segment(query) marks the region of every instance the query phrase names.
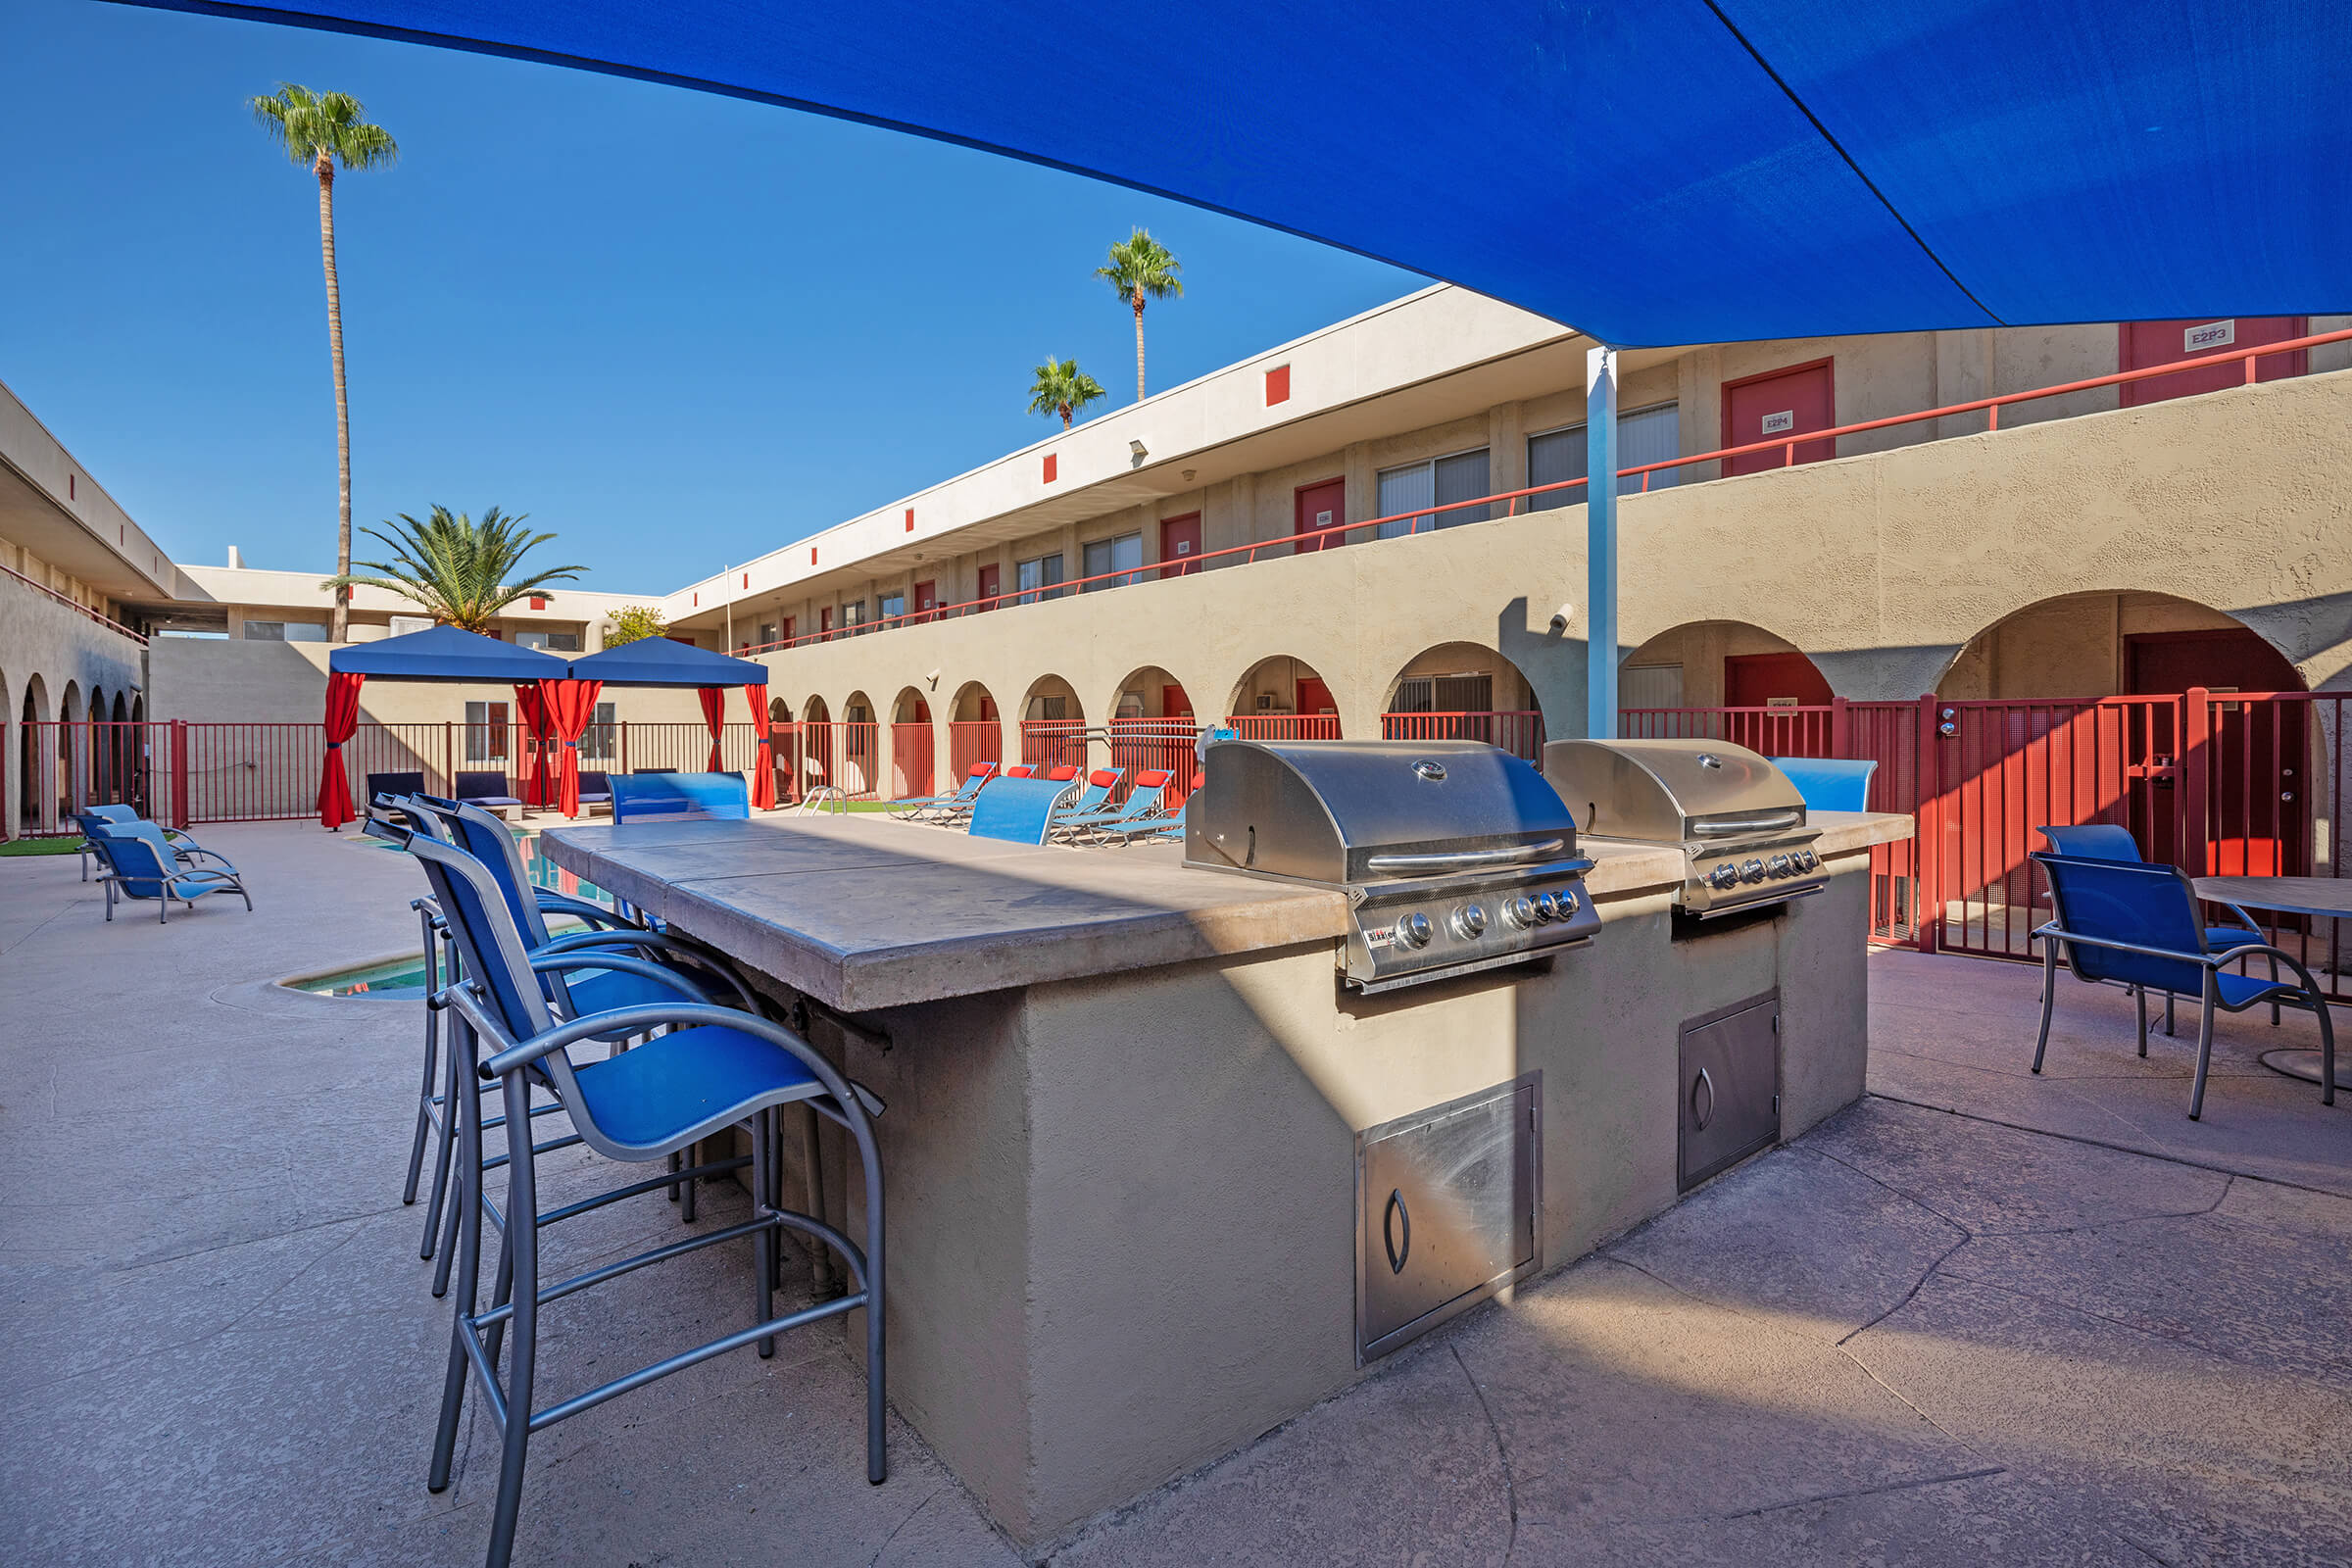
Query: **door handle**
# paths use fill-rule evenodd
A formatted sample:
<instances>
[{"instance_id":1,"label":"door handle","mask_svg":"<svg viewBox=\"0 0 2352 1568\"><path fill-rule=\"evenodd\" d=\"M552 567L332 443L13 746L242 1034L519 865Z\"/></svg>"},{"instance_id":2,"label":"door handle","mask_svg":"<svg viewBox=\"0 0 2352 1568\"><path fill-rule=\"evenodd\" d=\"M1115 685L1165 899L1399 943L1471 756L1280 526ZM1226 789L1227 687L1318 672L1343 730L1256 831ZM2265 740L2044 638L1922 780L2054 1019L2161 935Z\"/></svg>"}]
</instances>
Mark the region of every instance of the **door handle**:
<instances>
[{"instance_id":1,"label":"door handle","mask_svg":"<svg viewBox=\"0 0 2352 1568\"><path fill-rule=\"evenodd\" d=\"M1705 1131L1711 1121L1713 1112L1716 1107L1716 1095L1709 1072L1703 1066L1699 1071L1690 1091L1690 1100L1695 1131ZM1699 1093L1703 1088L1706 1098L1704 1110L1699 1107Z\"/></svg>"},{"instance_id":2,"label":"door handle","mask_svg":"<svg viewBox=\"0 0 2352 1568\"><path fill-rule=\"evenodd\" d=\"M1410 1226L1409 1213L1401 1198L1400 1190L1394 1190L1384 1209L1383 1222L1383 1243L1393 1274L1400 1274L1410 1251ZM1401 1221L1401 1238L1397 1233Z\"/></svg>"}]
</instances>

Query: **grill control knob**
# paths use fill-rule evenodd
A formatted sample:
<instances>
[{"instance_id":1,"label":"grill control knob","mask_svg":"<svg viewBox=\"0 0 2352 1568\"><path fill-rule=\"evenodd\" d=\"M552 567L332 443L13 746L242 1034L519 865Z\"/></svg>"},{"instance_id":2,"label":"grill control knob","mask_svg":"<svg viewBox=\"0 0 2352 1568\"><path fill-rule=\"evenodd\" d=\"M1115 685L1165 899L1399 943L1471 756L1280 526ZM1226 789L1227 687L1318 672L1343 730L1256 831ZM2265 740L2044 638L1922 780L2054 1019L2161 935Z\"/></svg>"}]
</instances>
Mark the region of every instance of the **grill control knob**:
<instances>
[{"instance_id":1,"label":"grill control knob","mask_svg":"<svg viewBox=\"0 0 2352 1568\"><path fill-rule=\"evenodd\" d=\"M1557 898L1553 893L1546 892L1538 896L1534 901L1538 919L1546 923L1560 916L1562 912Z\"/></svg>"},{"instance_id":2,"label":"grill control knob","mask_svg":"<svg viewBox=\"0 0 2352 1568\"><path fill-rule=\"evenodd\" d=\"M1819 858L1816 853L1810 849L1803 849L1790 858L1796 869L1802 872L1811 872L1819 863Z\"/></svg>"},{"instance_id":3,"label":"grill control knob","mask_svg":"<svg viewBox=\"0 0 2352 1568\"><path fill-rule=\"evenodd\" d=\"M1563 890L1557 897L1556 912L1558 918L1565 919L1572 917L1576 913L1579 906L1578 895L1572 890Z\"/></svg>"},{"instance_id":4,"label":"grill control knob","mask_svg":"<svg viewBox=\"0 0 2352 1568\"><path fill-rule=\"evenodd\" d=\"M1417 949L1424 947L1431 941L1433 934L1431 922L1425 913L1415 911L1404 916L1397 922L1396 929L1398 935L1407 946Z\"/></svg>"},{"instance_id":5,"label":"grill control knob","mask_svg":"<svg viewBox=\"0 0 2352 1568\"><path fill-rule=\"evenodd\" d=\"M1790 856L1784 854L1775 854L1768 862L1768 874L1775 878L1787 877L1795 869Z\"/></svg>"},{"instance_id":6,"label":"grill control knob","mask_svg":"<svg viewBox=\"0 0 2352 1568\"><path fill-rule=\"evenodd\" d=\"M1767 874L1767 867L1761 858L1750 858L1740 867L1740 879L1751 884L1763 881Z\"/></svg>"},{"instance_id":7,"label":"grill control knob","mask_svg":"<svg viewBox=\"0 0 2352 1568\"><path fill-rule=\"evenodd\" d=\"M1480 905L1472 904L1459 907L1452 916L1452 923L1457 934L1467 940L1477 939L1486 931L1489 916Z\"/></svg>"},{"instance_id":8,"label":"grill control knob","mask_svg":"<svg viewBox=\"0 0 2352 1568\"><path fill-rule=\"evenodd\" d=\"M1716 866L1709 874L1707 880L1717 890L1729 890L1738 883L1740 876L1738 868L1729 861Z\"/></svg>"}]
</instances>

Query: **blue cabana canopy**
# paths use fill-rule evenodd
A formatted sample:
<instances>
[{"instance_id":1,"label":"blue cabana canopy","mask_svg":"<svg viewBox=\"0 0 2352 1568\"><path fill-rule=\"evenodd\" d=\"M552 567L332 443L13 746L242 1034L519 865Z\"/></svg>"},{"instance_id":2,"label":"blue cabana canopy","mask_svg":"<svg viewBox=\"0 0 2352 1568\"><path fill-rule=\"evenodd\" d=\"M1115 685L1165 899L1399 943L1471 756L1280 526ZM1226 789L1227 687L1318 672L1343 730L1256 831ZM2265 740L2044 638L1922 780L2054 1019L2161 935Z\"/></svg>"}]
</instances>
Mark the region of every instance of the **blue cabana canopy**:
<instances>
[{"instance_id":1,"label":"blue cabana canopy","mask_svg":"<svg viewBox=\"0 0 2352 1568\"><path fill-rule=\"evenodd\" d=\"M568 667L561 658L449 626L435 626L418 632L339 648L329 655L329 672L412 680L499 684L565 679Z\"/></svg>"},{"instance_id":2,"label":"blue cabana canopy","mask_svg":"<svg viewBox=\"0 0 2352 1568\"><path fill-rule=\"evenodd\" d=\"M1176 0L1143 15L1111 6L880 0L851 6L766 0L300 0L277 6L136 0L165 7L428 42L660 80L882 124L1112 179L1346 247L1511 302L1623 347L2017 324L2352 311L2352 142L2344 96L2352 9L2338 0L1494 0L1439 7L1422 0Z\"/></svg>"},{"instance_id":3,"label":"blue cabana canopy","mask_svg":"<svg viewBox=\"0 0 2352 1568\"><path fill-rule=\"evenodd\" d=\"M599 681L607 685L633 686L718 687L767 684L768 672L765 665L661 637L647 637L572 661L568 666L570 679Z\"/></svg>"}]
</instances>

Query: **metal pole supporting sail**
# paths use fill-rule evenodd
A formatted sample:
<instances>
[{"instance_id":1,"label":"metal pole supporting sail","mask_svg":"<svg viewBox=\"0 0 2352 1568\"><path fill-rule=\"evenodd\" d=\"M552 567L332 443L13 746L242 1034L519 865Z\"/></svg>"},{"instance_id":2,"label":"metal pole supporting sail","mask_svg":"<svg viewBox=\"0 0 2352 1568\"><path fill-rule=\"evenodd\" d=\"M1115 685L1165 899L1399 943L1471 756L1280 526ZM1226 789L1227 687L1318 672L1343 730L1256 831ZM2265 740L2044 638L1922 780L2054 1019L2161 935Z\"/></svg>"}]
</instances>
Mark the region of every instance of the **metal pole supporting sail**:
<instances>
[{"instance_id":1,"label":"metal pole supporting sail","mask_svg":"<svg viewBox=\"0 0 2352 1568\"><path fill-rule=\"evenodd\" d=\"M1615 738L1618 724L1617 628L1618 571L1617 530L1618 401L1616 351L1605 344L1588 349L1587 382L1588 666L1588 707L1586 736L1596 739Z\"/></svg>"}]
</instances>

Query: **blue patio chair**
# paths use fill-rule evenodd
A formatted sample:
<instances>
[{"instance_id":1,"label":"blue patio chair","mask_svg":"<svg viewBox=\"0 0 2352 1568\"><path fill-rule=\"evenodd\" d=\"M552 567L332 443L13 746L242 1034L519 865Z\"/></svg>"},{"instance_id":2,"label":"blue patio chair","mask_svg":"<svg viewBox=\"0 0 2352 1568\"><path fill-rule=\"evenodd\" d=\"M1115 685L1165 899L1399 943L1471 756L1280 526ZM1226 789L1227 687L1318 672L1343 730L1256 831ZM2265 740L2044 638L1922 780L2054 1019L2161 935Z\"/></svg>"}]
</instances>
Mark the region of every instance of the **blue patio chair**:
<instances>
[{"instance_id":1,"label":"blue patio chair","mask_svg":"<svg viewBox=\"0 0 2352 1568\"><path fill-rule=\"evenodd\" d=\"M93 825L99 823L125 825L145 820L132 806L119 805L90 806L71 817L85 837L78 849L81 881L88 882L90 874L90 864L97 852L89 841ZM190 863L189 856L210 855L188 835L176 829L163 827L158 826L182 863Z\"/></svg>"},{"instance_id":2,"label":"blue patio chair","mask_svg":"<svg viewBox=\"0 0 2352 1568\"><path fill-rule=\"evenodd\" d=\"M1175 777L1171 771L1142 768L1135 776L1134 787L1126 801L1116 808L1090 813L1057 815L1052 829L1054 835L1066 841L1093 839L1099 830L1147 820L1159 814L1166 792Z\"/></svg>"},{"instance_id":3,"label":"blue patio chair","mask_svg":"<svg viewBox=\"0 0 2352 1568\"><path fill-rule=\"evenodd\" d=\"M1069 788L1069 780L1004 777L989 785L976 797L968 830L971 836L1017 843L1044 845L1057 805Z\"/></svg>"},{"instance_id":4,"label":"blue patio chair","mask_svg":"<svg viewBox=\"0 0 2352 1568\"><path fill-rule=\"evenodd\" d=\"M1056 827L1063 821L1097 814L1105 809L1107 801L1126 777L1124 768L1111 767L1093 769L1074 796L1057 810Z\"/></svg>"},{"instance_id":5,"label":"blue patio chair","mask_svg":"<svg viewBox=\"0 0 2352 1568\"><path fill-rule=\"evenodd\" d=\"M610 808L613 797L608 773L600 770L581 770L578 775L578 802L583 810L600 805Z\"/></svg>"},{"instance_id":6,"label":"blue patio chair","mask_svg":"<svg viewBox=\"0 0 2352 1568\"><path fill-rule=\"evenodd\" d=\"M254 905L234 865L208 851L177 851L165 837L164 830L154 823L135 819L129 823L95 822L89 843L108 866L99 879L106 891L105 918L111 923L117 899L155 900L159 906L159 923L168 923L168 904L175 898L192 909L195 900L213 893L233 892L243 899L250 913ZM219 869L192 864L184 856L192 854L218 862Z\"/></svg>"},{"instance_id":7,"label":"blue patio chair","mask_svg":"<svg viewBox=\"0 0 2352 1568\"><path fill-rule=\"evenodd\" d=\"M524 807L525 802L513 794L508 776L503 770L463 770L456 773L453 783L453 797L487 808Z\"/></svg>"},{"instance_id":8,"label":"blue patio chair","mask_svg":"<svg viewBox=\"0 0 2352 1568\"><path fill-rule=\"evenodd\" d=\"M424 794L427 788L426 777L422 771L390 771L368 773L365 778L366 792L364 805L385 797L407 797Z\"/></svg>"},{"instance_id":9,"label":"blue patio chair","mask_svg":"<svg viewBox=\"0 0 2352 1568\"><path fill-rule=\"evenodd\" d=\"M1809 811L1867 811L1869 783L1879 764L1876 760L1772 758L1767 760L1786 774L1797 789Z\"/></svg>"},{"instance_id":10,"label":"blue patio chair","mask_svg":"<svg viewBox=\"0 0 2352 1568\"><path fill-rule=\"evenodd\" d=\"M1123 844L1147 842L1183 837L1185 825L1185 810L1180 807L1173 812L1165 815L1146 817L1132 821L1102 824L1094 830L1094 841L1102 844Z\"/></svg>"},{"instance_id":11,"label":"blue patio chair","mask_svg":"<svg viewBox=\"0 0 2352 1568\"><path fill-rule=\"evenodd\" d=\"M2137 990L2140 1055L2147 1054L2146 989L2201 996L2198 1054L2188 1116L2200 1120L2217 1009L2233 1013L2273 1001L2314 1011L2322 1040L2322 1100L2328 1105L2334 1101L2334 1046L2328 1003L2307 968L2281 949L2250 941L2217 953L2209 946L2190 880L2176 866L2070 857L2037 852L2032 856L2048 877L2056 917L2034 932L2043 943L2044 990L2039 1033L2032 1070L2041 1072L2054 1005L2055 979L2061 948L2074 974L2086 982L2120 984ZM2226 973L2224 964L2255 953L2286 965L2298 979L2294 982Z\"/></svg>"},{"instance_id":12,"label":"blue patio chair","mask_svg":"<svg viewBox=\"0 0 2352 1568\"><path fill-rule=\"evenodd\" d=\"M865 1317L867 1480L887 1480L884 1182L871 1120L882 1104L843 1076L798 1034L767 1018L687 999L558 1021L536 976L585 964L642 966L648 979L666 979L665 970L603 953L531 957L487 867L459 849L416 835L408 839L450 924L471 983L448 991L470 1070L503 1095L507 1191L498 1214L502 1247L489 1305L478 1304L484 1200L464 1193L452 1340L427 1485L436 1494L449 1486L467 1386L477 1379L502 1445L486 1563L501 1568L510 1561L531 1434L660 1378L749 1344L770 1357L779 1334L863 1309ZM528 1117L534 1088L554 1095L586 1148L613 1162L659 1163L735 1126L750 1130L752 1154L695 1166L697 1176L749 1167L752 1218L543 1285L539 1232L553 1223L662 1189L666 1172L541 1212ZM750 1324L544 1407L536 1396L539 1307L635 1269L748 1238L755 1244ZM803 1105L842 1127L858 1152L864 1183L862 1246L814 1215L785 1209L776 1153L778 1111ZM856 1290L778 1316L773 1309L781 1232L790 1229L829 1249L845 1262ZM574 1063L569 1048L604 1034L667 1030L634 1050L597 1062ZM481 1116L461 1114L462 1171L485 1171Z\"/></svg>"},{"instance_id":13,"label":"blue patio chair","mask_svg":"<svg viewBox=\"0 0 2352 1568\"><path fill-rule=\"evenodd\" d=\"M745 820L750 816L750 792L741 772L690 773L663 771L623 775L610 779L613 823L709 819Z\"/></svg>"},{"instance_id":14,"label":"blue patio chair","mask_svg":"<svg viewBox=\"0 0 2352 1568\"><path fill-rule=\"evenodd\" d=\"M983 761L972 765L963 780L952 792L893 803L891 814L911 820L944 819L960 814L997 771L997 762Z\"/></svg>"},{"instance_id":15,"label":"blue patio chair","mask_svg":"<svg viewBox=\"0 0 2352 1568\"><path fill-rule=\"evenodd\" d=\"M2060 856L2133 863L2145 863L2135 839L2126 827L2108 822L2066 826L2046 825L2035 829L2049 845L2051 852ZM2267 942L2268 935L2248 912L2231 906L2240 924L2205 928L2209 949L2226 950L2250 942ZM2176 1032L2175 994L2166 992L2164 1033L2171 1038ZM2279 1023L2279 1008L2272 1006L2271 1022ZM2277 965L2270 965L2270 977L2277 979Z\"/></svg>"},{"instance_id":16,"label":"blue patio chair","mask_svg":"<svg viewBox=\"0 0 2352 1568\"><path fill-rule=\"evenodd\" d=\"M389 804L405 808L408 829L463 850L484 865L532 957L600 950L649 960L684 978L696 1000L710 1001L713 993L725 993L746 1007L757 1006L748 985L724 958L684 937L635 926L605 907L531 883L514 833L495 814L470 804L425 796ZM540 982L548 1004L564 1018L664 1002L678 991L674 980L651 981L631 968L589 968L565 974L547 973ZM439 1133L433 1190L419 1250L420 1258L434 1258L437 1239L454 1220L443 1208L454 1137L445 1108L458 1092L455 1056L442 1054L438 1098L428 1086L413 1142L411 1167L418 1168L428 1121ZM587 930L554 935L545 922L549 913L576 916L590 923ZM428 1003L426 1083L433 1083L435 1009ZM681 1182L671 1196L682 1203L682 1219L695 1218L694 1188ZM435 1296L446 1290L450 1255L444 1250L435 1277ZM601 1037L619 1047L626 1037Z\"/></svg>"}]
</instances>

